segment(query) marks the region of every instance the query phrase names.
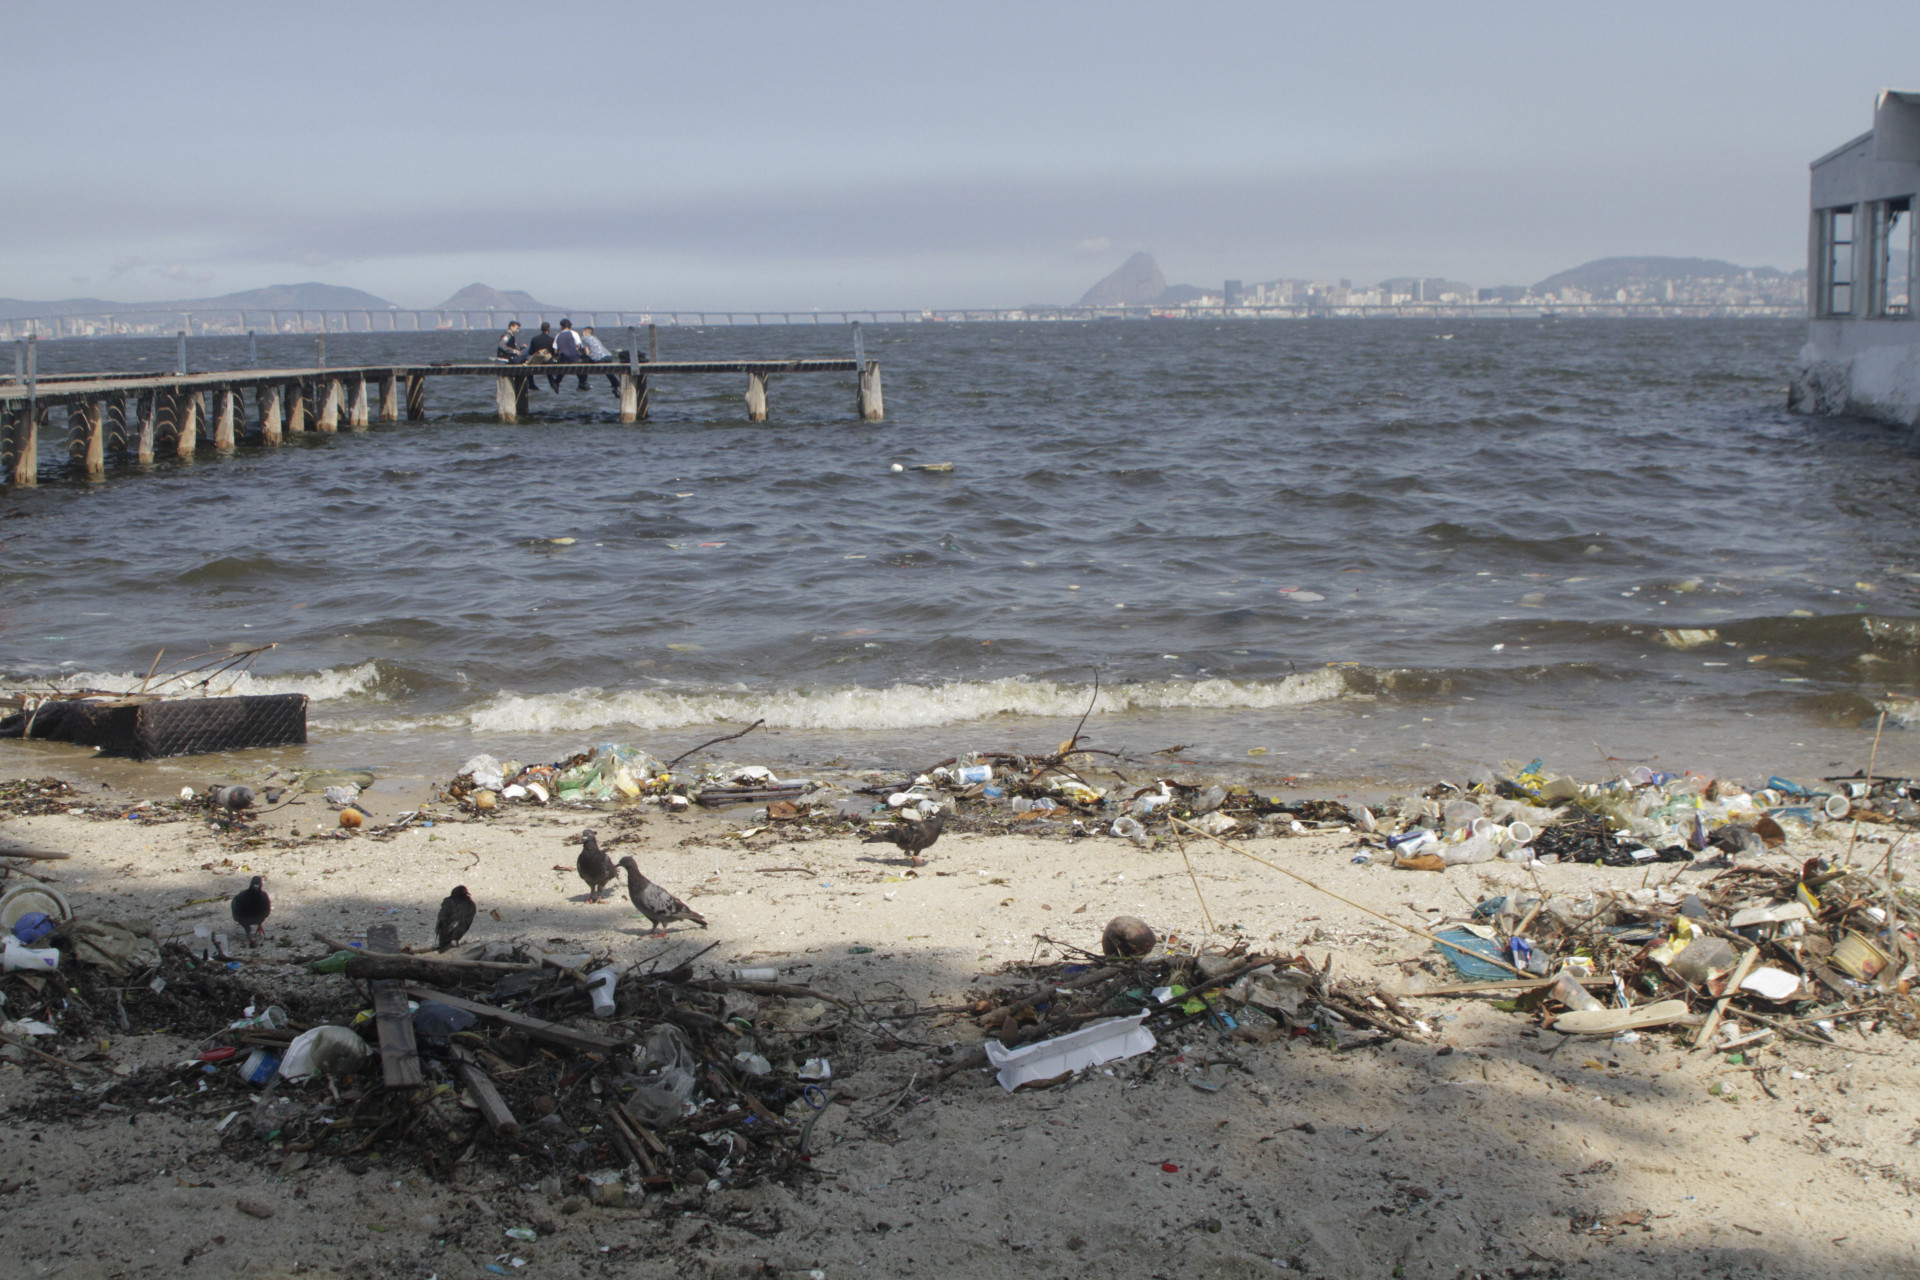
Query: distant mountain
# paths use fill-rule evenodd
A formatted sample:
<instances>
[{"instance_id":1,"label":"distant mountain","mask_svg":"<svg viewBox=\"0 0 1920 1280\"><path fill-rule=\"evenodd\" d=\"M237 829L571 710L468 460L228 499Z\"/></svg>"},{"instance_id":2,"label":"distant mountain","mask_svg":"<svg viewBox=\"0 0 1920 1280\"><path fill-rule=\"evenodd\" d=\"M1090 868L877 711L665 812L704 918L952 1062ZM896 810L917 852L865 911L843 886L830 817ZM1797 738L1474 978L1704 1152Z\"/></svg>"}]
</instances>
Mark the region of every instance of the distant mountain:
<instances>
[{"instance_id":1,"label":"distant mountain","mask_svg":"<svg viewBox=\"0 0 1920 1280\"><path fill-rule=\"evenodd\" d=\"M566 311L565 307L538 301L526 292L517 290L501 290L476 282L460 290L438 306L435 310L520 312L533 313Z\"/></svg>"},{"instance_id":2,"label":"distant mountain","mask_svg":"<svg viewBox=\"0 0 1920 1280\"><path fill-rule=\"evenodd\" d=\"M1166 281L1152 256L1144 251L1135 254L1118 268L1087 291L1079 301L1078 306L1112 306L1149 304L1156 301L1167 289Z\"/></svg>"},{"instance_id":3,"label":"distant mountain","mask_svg":"<svg viewBox=\"0 0 1920 1280\"><path fill-rule=\"evenodd\" d=\"M1725 260L1665 257L1614 257L1593 261L1549 277L1533 286L1535 294L1551 294L1568 287L1599 295L1651 281L1682 281L1692 279L1741 279L1751 275L1757 280L1783 280L1803 275L1804 271L1787 274L1774 267L1747 268Z\"/></svg>"},{"instance_id":4,"label":"distant mountain","mask_svg":"<svg viewBox=\"0 0 1920 1280\"><path fill-rule=\"evenodd\" d=\"M165 312L183 310L385 310L395 305L367 292L350 288L311 282L298 284L277 285L206 298L131 303L92 298L39 301L0 298L0 319L112 313Z\"/></svg>"}]
</instances>

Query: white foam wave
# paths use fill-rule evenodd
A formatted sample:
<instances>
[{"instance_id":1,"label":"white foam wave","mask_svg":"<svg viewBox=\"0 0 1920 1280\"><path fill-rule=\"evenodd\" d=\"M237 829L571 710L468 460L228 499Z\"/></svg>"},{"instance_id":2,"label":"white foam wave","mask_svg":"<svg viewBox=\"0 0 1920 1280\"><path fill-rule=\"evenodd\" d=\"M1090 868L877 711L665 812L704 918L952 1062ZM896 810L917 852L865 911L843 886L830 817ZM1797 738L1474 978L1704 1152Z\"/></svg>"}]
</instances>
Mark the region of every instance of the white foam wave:
<instances>
[{"instance_id":1,"label":"white foam wave","mask_svg":"<svg viewBox=\"0 0 1920 1280\"><path fill-rule=\"evenodd\" d=\"M744 690L680 693L657 690L607 691L593 687L537 696L501 693L474 709L468 717L473 730L492 733L578 732L616 726L655 730L725 722L743 723L764 719L769 727L795 729L912 729L1006 717L1078 717L1087 707L1090 686L1014 677L982 682L959 681L940 685L899 684L883 688L802 689L767 693ZM1340 671L1326 669L1270 681L1152 681L1101 689L1094 715L1163 709L1281 708L1331 700L1346 691Z\"/></svg>"},{"instance_id":2,"label":"white foam wave","mask_svg":"<svg viewBox=\"0 0 1920 1280\"><path fill-rule=\"evenodd\" d=\"M381 677L374 661L354 666L328 669L313 672L264 675L247 672L223 674L212 679L207 691L218 694L253 695L304 693L315 702L344 699L374 691ZM111 673L81 672L40 679L10 679L0 682L0 688L10 691L70 693L80 691L135 692L147 681L146 673ZM160 684L166 673L161 672L151 687L162 693L181 692L184 682Z\"/></svg>"}]
</instances>

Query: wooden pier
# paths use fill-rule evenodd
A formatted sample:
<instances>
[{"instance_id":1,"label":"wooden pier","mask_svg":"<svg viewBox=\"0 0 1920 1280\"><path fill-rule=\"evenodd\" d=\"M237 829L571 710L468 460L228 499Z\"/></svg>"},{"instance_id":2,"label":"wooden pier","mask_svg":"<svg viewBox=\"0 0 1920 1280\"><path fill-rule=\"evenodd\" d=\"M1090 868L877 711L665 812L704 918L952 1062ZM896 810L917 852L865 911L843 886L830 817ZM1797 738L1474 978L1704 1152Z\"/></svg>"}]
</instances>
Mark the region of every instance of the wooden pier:
<instances>
[{"instance_id":1,"label":"wooden pier","mask_svg":"<svg viewBox=\"0 0 1920 1280\"><path fill-rule=\"evenodd\" d=\"M270 447L281 445L289 434L366 431L370 424L423 420L428 378L478 377L495 379L497 421L510 425L528 417L532 381L550 375L617 380L620 423L648 421L653 380L668 375L745 374L747 420L760 423L768 417L768 383L776 374L857 373L856 412L863 421L880 421L884 415L880 366L857 349L855 358L655 362L627 354L618 362L509 365L501 362L230 371L155 375L106 373L36 377L29 354L25 376L0 380L0 447L5 450L6 478L17 486L37 483L39 435L62 414L71 468L92 479L103 476L109 454L142 465L160 456L191 457L201 447L227 452L243 441Z\"/></svg>"}]
</instances>

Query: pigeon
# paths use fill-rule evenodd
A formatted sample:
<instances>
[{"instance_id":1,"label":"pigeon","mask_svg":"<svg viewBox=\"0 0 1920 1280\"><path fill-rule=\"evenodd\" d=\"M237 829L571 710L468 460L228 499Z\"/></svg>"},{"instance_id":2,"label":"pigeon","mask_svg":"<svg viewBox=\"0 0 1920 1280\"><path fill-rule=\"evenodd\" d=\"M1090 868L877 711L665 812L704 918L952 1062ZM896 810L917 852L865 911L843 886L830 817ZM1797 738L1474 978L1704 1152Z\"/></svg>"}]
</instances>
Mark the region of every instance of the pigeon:
<instances>
[{"instance_id":1,"label":"pigeon","mask_svg":"<svg viewBox=\"0 0 1920 1280\"><path fill-rule=\"evenodd\" d=\"M253 807L255 800L254 791L245 785L215 786L207 793L214 804L231 812L237 813Z\"/></svg>"},{"instance_id":2,"label":"pigeon","mask_svg":"<svg viewBox=\"0 0 1920 1280\"><path fill-rule=\"evenodd\" d=\"M596 902L607 886L619 878L619 873L605 852L599 847L596 832L589 830L582 833L581 851L576 862L576 869L589 888L588 902Z\"/></svg>"},{"instance_id":3,"label":"pigeon","mask_svg":"<svg viewBox=\"0 0 1920 1280\"><path fill-rule=\"evenodd\" d=\"M232 918L246 930L249 946L258 946L256 934L264 937L264 925L271 912L271 901L263 886L263 877L253 875L247 888L234 895L230 902Z\"/></svg>"},{"instance_id":4,"label":"pigeon","mask_svg":"<svg viewBox=\"0 0 1920 1280\"><path fill-rule=\"evenodd\" d=\"M893 843L903 850L914 865L920 865L923 861L919 855L934 844L943 830L947 811L940 810L925 819L904 821L874 830L865 836L863 843Z\"/></svg>"},{"instance_id":5,"label":"pigeon","mask_svg":"<svg viewBox=\"0 0 1920 1280\"><path fill-rule=\"evenodd\" d=\"M437 951L445 952L465 935L475 919L476 905L464 886L456 886L442 902L436 923Z\"/></svg>"},{"instance_id":6,"label":"pigeon","mask_svg":"<svg viewBox=\"0 0 1920 1280\"><path fill-rule=\"evenodd\" d=\"M626 870L628 893L633 903L654 926L654 937L663 934L665 925L678 920L690 920L700 925L703 929L708 927L707 921L662 887L648 880L640 870L631 855L621 858L618 865Z\"/></svg>"}]
</instances>

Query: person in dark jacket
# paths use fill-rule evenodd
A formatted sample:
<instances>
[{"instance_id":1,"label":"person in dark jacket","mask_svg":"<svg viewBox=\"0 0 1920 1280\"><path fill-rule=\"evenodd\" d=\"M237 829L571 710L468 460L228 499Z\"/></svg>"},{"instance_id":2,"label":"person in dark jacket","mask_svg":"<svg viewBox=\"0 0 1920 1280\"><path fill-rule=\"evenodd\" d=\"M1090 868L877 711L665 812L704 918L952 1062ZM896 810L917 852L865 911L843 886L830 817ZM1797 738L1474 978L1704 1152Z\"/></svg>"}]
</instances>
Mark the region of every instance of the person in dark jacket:
<instances>
[{"instance_id":1,"label":"person in dark jacket","mask_svg":"<svg viewBox=\"0 0 1920 1280\"><path fill-rule=\"evenodd\" d=\"M495 359L508 363L522 363L525 359L525 351L518 338L520 323L516 320L509 322L496 347Z\"/></svg>"}]
</instances>

